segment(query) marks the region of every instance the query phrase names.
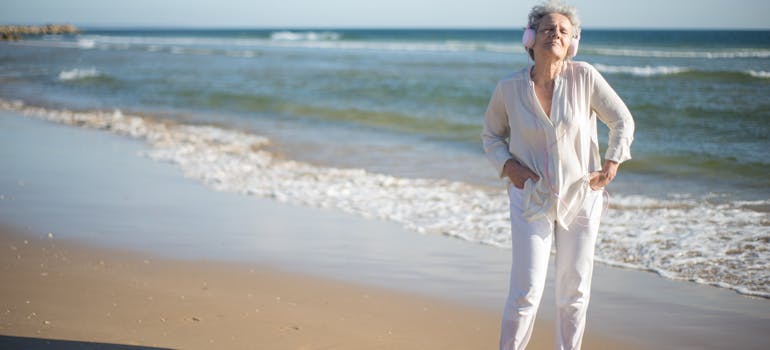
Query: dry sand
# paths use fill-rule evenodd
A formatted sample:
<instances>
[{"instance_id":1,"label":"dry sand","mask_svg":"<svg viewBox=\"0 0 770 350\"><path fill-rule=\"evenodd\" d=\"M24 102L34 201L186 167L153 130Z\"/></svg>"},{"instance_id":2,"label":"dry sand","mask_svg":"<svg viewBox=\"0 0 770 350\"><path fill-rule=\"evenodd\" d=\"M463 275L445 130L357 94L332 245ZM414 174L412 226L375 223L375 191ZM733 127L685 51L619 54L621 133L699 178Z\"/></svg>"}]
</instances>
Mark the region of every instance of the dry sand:
<instances>
[{"instance_id":1,"label":"dry sand","mask_svg":"<svg viewBox=\"0 0 770 350\"><path fill-rule=\"evenodd\" d=\"M493 349L497 347L499 315L446 301L281 271L263 266L222 262L169 260L138 253L98 248L37 234L18 234L5 226L0 234L0 348L111 348L114 344L131 345L123 348L244 349ZM618 349L629 347L592 337L589 333L584 344L586 349ZM551 349L551 340L548 331L539 331L531 344L533 349Z\"/></svg>"}]
</instances>

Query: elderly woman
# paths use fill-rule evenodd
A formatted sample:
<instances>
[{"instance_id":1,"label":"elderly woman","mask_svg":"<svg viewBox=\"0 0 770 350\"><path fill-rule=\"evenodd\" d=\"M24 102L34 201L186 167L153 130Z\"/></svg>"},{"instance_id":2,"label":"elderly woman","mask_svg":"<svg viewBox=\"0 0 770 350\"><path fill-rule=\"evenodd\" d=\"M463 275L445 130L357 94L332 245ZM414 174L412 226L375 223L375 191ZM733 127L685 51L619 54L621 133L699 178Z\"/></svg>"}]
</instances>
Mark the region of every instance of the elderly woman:
<instances>
[{"instance_id":1,"label":"elderly woman","mask_svg":"<svg viewBox=\"0 0 770 350\"><path fill-rule=\"evenodd\" d=\"M532 7L523 38L524 46L534 63L498 82L485 114L482 136L484 150L500 176L508 181L512 243L512 265L509 294L502 319L501 349L524 349L529 341L544 287L551 246L555 242L557 325L555 335L558 349L580 349L590 293L594 251L600 219L604 207L603 188L615 178L619 164L629 159L634 127L632 116L623 102L593 66L570 60L576 54L580 35L579 21L575 9L555 1ZM609 127L609 142L603 166L599 153L596 122L597 117Z\"/></svg>"}]
</instances>

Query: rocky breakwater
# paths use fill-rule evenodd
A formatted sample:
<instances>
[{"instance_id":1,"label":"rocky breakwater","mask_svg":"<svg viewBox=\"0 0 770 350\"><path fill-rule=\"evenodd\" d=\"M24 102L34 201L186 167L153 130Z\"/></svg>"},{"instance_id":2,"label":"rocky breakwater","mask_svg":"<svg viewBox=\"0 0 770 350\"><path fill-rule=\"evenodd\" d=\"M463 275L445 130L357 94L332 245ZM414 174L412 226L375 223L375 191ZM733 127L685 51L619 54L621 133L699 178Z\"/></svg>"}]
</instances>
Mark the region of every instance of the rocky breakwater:
<instances>
[{"instance_id":1,"label":"rocky breakwater","mask_svg":"<svg viewBox=\"0 0 770 350\"><path fill-rule=\"evenodd\" d=\"M72 34L79 33L79 30L74 26L70 24L48 24L46 25L38 26L8 25L0 25L0 41L10 41L19 40L26 36L60 34Z\"/></svg>"}]
</instances>

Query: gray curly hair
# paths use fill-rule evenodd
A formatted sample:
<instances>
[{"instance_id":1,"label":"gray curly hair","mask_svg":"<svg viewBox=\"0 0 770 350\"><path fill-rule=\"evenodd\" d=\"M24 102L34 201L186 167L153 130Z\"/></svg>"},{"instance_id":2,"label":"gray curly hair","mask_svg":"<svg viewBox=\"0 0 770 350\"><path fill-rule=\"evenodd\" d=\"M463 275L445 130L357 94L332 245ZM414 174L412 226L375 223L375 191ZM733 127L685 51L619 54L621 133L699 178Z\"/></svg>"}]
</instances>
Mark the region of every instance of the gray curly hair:
<instances>
[{"instance_id":1,"label":"gray curly hair","mask_svg":"<svg viewBox=\"0 0 770 350\"><path fill-rule=\"evenodd\" d=\"M549 14L556 13L561 14L568 18L572 25L574 30L573 36L577 36L580 31L580 20L577 13L577 9L575 7L567 5L559 0L549 0L533 7L528 16L528 23L526 28L530 28L536 31L543 17ZM534 59L534 49L528 49L528 52L531 58Z\"/></svg>"}]
</instances>

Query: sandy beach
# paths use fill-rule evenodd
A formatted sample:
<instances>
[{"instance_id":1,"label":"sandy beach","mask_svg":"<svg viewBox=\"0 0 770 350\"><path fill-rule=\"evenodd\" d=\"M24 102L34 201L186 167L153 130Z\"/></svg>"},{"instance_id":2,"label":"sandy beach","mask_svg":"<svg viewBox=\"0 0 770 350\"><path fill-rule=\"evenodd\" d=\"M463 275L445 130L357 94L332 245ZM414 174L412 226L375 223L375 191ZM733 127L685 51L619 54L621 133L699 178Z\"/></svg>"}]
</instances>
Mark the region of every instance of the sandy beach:
<instances>
[{"instance_id":1,"label":"sandy beach","mask_svg":"<svg viewBox=\"0 0 770 350\"><path fill-rule=\"evenodd\" d=\"M162 260L152 256L99 249L90 249L42 236L38 238L11 234L5 229L2 235L2 281L14 281L2 285L2 343L19 345L19 349L38 339L133 345L159 348L286 349L317 349L326 348L357 349L366 348L441 349L493 348L496 329L495 315L432 300L306 276L287 273L252 265ZM33 339L15 339L10 336Z\"/></svg>"},{"instance_id":2,"label":"sandy beach","mask_svg":"<svg viewBox=\"0 0 770 350\"><path fill-rule=\"evenodd\" d=\"M140 141L95 130L58 125L3 111L0 117L0 160L4 170L0 175L0 252L0 344L2 348L92 348L361 349L489 349L497 347L500 310L505 297L510 251L484 245L471 245L450 237L419 235L388 222L357 217L332 210L299 207L233 193L217 192L181 175L173 164L155 162L141 155L146 146ZM584 348L591 349L762 349L766 343L770 312L767 300L738 295L730 290L665 279L650 273L612 268L598 264L595 271L594 290ZM531 349L552 348L553 281L549 278Z\"/></svg>"},{"instance_id":3,"label":"sandy beach","mask_svg":"<svg viewBox=\"0 0 770 350\"><path fill-rule=\"evenodd\" d=\"M81 348L111 348L107 344L131 345L143 348L220 349L491 349L496 347L498 315L492 312L425 297L282 271L257 265L200 261L185 261L162 259L151 255L96 248L35 234L20 235L4 228L1 235L0 280L5 281L0 288L1 303L0 342L4 348L55 348L77 344ZM594 349L617 349L621 344L589 336L585 346ZM547 332L540 332L532 344L534 349L549 349Z\"/></svg>"}]
</instances>

